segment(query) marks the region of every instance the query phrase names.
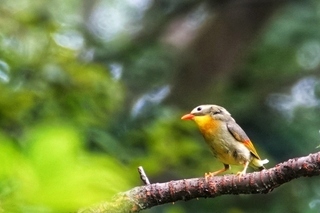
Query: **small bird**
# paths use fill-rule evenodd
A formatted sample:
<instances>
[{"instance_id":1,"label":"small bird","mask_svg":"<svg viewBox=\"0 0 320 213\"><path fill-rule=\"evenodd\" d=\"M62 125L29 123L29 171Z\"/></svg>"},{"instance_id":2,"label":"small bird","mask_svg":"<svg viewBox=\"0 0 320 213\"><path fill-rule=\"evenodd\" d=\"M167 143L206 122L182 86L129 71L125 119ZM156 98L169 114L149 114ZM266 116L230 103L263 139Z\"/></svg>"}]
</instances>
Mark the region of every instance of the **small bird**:
<instances>
[{"instance_id":1,"label":"small bird","mask_svg":"<svg viewBox=\"0 0 320 213\"><path fill-rule=\"evenodd\" d=\"M209 146L214 156L224 164L224 168L214 172L205 173L205 177L211 177L226 171L231 168L230 165L243 165L244 169L236 174L239 176L245 175L248 166L261 170L266 169L263 165L269 162L267 159L261 160L251 141L244 131L235 121L231 116L231 114L223 107L216 105L201 105L196 107L188 114L181 117L182 120L192 120L196 123L206 142Z\"/></svg>"}]
</instances>

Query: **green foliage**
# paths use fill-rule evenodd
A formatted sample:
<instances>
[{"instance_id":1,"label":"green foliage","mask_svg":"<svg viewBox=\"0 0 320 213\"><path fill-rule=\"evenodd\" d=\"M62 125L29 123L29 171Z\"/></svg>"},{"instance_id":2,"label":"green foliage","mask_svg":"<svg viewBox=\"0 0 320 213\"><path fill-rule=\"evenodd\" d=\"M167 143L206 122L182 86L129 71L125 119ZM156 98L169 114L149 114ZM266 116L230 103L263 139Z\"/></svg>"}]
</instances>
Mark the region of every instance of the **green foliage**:
<instances>
[{"instance_id":1,"label":"green foliage","mask_svg":"<svg viewBox=\"0 0 320 213\"><path fill-rule=\"evenodd\" d=\"M130 176L127 175L127 169L113 159L106 156L91 154L84 150L81 134L66 122L54 122L50 124L46 123L30 128L23 141L23 151L12 143L9 139L2 136L0 157L2 164L0 171L1 198L2 202L1 208L6 212L70 212L75 211L81 207L91 205L92 203L99 202L105 199L110 199L116 192L128 189L132 183Z\"/></svg>"},{"instance_id":2,"label":"green foliage","mask_svg":"<svg viewBox=\"0 0 320 213\"><path fill-rule=\"evenodd\" d=\"M34 4L26 0L25 11L18 8L11 8L10 2L5 2L0 11L7 14L0 22L0 26L4 29L1 34L0 51L1 66L0 71L2 77L0 98L1 150L0 156L2 164L0 171L1 210L5 212L73 212L80 208L109 198L117 192L130 188L133 184L126 167L115 159L98 153L90 153L86 149L90 144L90 129L108 128L109 121L122 103L124 96L124 91L122 85L111 77L104 64L92 62L88 63L81 59L79 48L83 46L72 48L62 45L64 32L78 32L74 29L57 24L61 17L44 13L46 9L51 11L50 4Z\"/></svg>"}]
</instances>

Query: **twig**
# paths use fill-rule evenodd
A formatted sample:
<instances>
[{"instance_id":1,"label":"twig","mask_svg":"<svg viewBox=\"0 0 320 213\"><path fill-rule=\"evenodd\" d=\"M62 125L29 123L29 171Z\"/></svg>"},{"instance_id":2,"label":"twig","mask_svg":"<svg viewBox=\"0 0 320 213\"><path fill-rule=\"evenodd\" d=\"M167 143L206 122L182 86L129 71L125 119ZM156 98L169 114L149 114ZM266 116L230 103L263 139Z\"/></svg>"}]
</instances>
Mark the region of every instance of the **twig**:
<instances>
[{"instance_id":1,"label":"twig","mask_svg":"<svg viewBox=\"0 0 320 213\"><path fill-rule=\"evenodd\" d=\"M143 182L145 185L149 185L150 183L150 182L145 172L144 171L143 167L141 166L139 166L138 169L139 175L140 173L140 178Z\"/></svg>"}]
</instances>

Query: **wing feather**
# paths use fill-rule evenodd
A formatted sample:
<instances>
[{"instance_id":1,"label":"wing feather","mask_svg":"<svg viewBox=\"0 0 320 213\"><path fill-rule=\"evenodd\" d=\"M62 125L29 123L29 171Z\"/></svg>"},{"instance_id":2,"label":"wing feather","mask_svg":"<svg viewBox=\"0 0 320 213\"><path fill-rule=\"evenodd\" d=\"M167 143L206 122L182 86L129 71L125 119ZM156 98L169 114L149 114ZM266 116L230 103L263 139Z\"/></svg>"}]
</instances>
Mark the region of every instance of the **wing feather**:
<instances>
[{"instance_id":1,"label":"wing feather","mask_svg":"<svg viewBox=\"0 0 320 213\"><path fill-rule=\"evenodd\" d=\"M228 122L227 125L227 127L232 136L238 141L244 144L256 158L260 159L259 155L258 155L256 150L251 141L242 128L235 122Z\"/></svg>"}]
</instances>

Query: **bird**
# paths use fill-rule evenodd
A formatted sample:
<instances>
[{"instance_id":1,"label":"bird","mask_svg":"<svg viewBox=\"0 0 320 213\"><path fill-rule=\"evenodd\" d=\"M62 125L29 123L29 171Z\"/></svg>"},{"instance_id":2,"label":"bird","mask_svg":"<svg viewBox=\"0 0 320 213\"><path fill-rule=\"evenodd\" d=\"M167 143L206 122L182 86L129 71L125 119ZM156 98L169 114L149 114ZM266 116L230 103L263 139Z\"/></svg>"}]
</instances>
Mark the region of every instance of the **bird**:
<instances>
[{"instance_id":1,"label":"bird","mask_svg":"<svg viewBox=\"0 0 320 213\"><path fill-rule=\"evenodd\" d=\"M269 163L268 159L261 160L261 159L251 141L244 131L236 122L229 112L223 107L217 105L208 104L204 105L200 105L194 108L190 113L186 114L181 117L182 120L193 120L197 125L204 139L214 156L215 157L224 164L224 168L221 169L214 172L205 173L205 177L213 177L230 169L232 165L242 165L244 169L236 174L240 177L246 174L248 166L260 171L265 169L264 164Z\"/></svg>"}]
</instances>

